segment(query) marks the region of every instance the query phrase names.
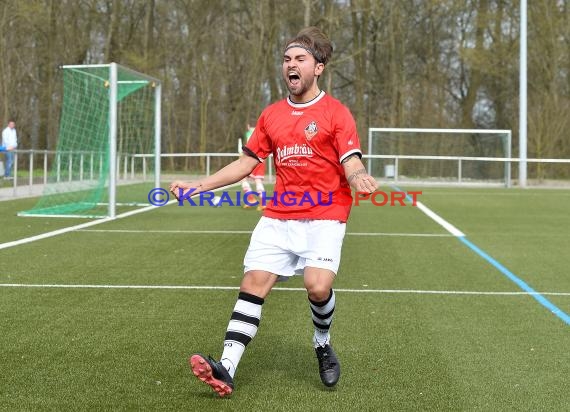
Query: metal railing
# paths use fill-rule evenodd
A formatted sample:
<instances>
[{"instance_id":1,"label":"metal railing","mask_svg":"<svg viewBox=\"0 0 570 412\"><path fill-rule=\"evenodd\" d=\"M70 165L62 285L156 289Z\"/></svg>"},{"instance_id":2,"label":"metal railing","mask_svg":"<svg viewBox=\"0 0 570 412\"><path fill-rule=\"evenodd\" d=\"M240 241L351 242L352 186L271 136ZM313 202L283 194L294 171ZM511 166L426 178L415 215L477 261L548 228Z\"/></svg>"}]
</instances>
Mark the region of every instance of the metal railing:
<instances>
[{"instance_id":1,"label":"metal railing","mask_svg":"<svg viewBox=\"0 0 570 412\"><path fill-rule=\"evenodd\" d=\"M47 183L72 181L93 180L101 177L105 167L103 154L85 151L63 152L44 150L14 150L13 181L3 181L3 190L12 187L14 196L41 195L41 190ZM470 179L465 173L466 162L495 163L504 163L507 173L503 181L505 186L510 187L516 179L511 177L511 172L521 159L516 158L443 156L363 155L365 162L379 161L383 165L391 167L391 175L387 176L385 172L376 167L373 172L375 177L397 183L414 180L405 175L402 164L411 160L420 162L437 161L456 162L454 176L445 178L447 182L461 185L469 183ZM163 153L161 159L194 159L194 167L191 171L178 168L168 171L162 163L162 173L166 171L171 173L188 172L207 176L213 173L212 163L215 158L217 167L227 164L229 159L238 159L239 153ZM152 171L154 154L119 154L117 162L118 178L123 181L150 180L155 176ZM543 159L529 158L525 160L530 166L534 164L543 169L549 164L568 165L564 172L554 177L570 185L570 159ZM267 161L267 180L272 182L274 175L273 160L271 156ZM534 176L535 181L540 182L540 176ZM531 169L529 180L533 180L533 173ZM0 162L5 158L0 153ZM52 179L47 178L52 173Z\"/></svg>"},{"instance_id":2,"label":"metal railing","mask_svg":"<svg viewBox=\"0 0 570 412\"><path fill-rule=\"evenodd\" d=\"M477 179L467 177L464 172L464 165L468 162L476 162L480 164L489 163L503 163L504 165L501 176L493 180L500 181L506 187L512 187L513 182L512 171L513 165L522 161L518 158L502 157L479 157L457 156L437 156L403 155L364 155L363 159L369 159L368 166L370 171L373 159L380 159L388 162L385 166L390 166L390 174L380 171L373 174L377 177L382 177L397 183L404 181L414 181L418 182L425 181L437 181L438 176L432 175L417 176L404 178L402 171L402 161L408 160L419 161L448 161L456 163L455 170L455 176L446 179L440 178L440 182L455 183L453 184L461 185ZM542 165L551 164L568 165L564 174L559 173L558 179L563 180L567 180L570 186L570 159L546 159L528 158L524 160L530 164ZM534 178L538 181L545 179L538 173ZM485 183L485 179L480 179L480 183Z\"/></svg>"},{"instance_id":3,"label":"metal railing","mask_svg":"<svg viewBox=\"0 0 570 412\"><path fill-rule=\"evenodd\" d=\"M12 175L13 179L1 185L4 189L12 187L12 197L41 195L41 190L47 183L59 183L101 179L106 168L104 153L85 151L67 151L31 150L14 150L14 154ZM117 172L119 181L145 181L153 179L154 154L119 154L117 156ZM239 153L166 153L161 155L161 159L176 158L196 158L204 162L205 167L192 170L191 172L203 175L210 175L212 171L212 159L239 158ZM272 159L270 155L267 169L269 182L273 180L273 172ZM0 153L0 163L5 159ZM177 169L171 172L188 171Z\"/></svg>"}]
</instances>

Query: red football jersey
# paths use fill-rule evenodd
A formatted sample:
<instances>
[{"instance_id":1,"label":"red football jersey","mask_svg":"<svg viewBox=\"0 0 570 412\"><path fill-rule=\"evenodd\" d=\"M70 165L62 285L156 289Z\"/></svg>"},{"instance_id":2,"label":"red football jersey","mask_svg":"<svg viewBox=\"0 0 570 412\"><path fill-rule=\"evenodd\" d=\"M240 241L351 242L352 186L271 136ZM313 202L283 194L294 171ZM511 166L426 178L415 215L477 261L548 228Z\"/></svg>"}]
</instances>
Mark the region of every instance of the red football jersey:
<instances>
[{"instance_id":1,"label":"red football jersey","mask_svg":"<svg viewBox=\"0 0 570 412\"><path fill-rule=\"evenodd\" d=\"M354 119L347 107L322 91L316 98L307 103L297 104L286 98L267 107L259 118L254 132L245 147L246 152L263 160L272 154L276 168L276 181L273 197L267 197L265 216L281 219L327 219L347 222L352 202L352 196L341 163L348 155L355 154L361 155L360 144Z\"/></svg>"}]
</instances>

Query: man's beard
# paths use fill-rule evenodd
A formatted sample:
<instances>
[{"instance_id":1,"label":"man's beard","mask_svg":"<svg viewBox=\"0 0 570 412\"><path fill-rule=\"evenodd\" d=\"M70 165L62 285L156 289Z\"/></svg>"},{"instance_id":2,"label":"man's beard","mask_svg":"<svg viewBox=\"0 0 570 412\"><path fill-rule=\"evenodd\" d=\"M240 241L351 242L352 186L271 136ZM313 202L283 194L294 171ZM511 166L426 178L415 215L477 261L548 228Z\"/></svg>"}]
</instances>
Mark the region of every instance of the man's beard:
<instances>
[{"instance_id":1,"label":"man's beard","mask_svg":"<svg viewBox=\"0 0 570 412\"><path fill-rule=\"evenodd\" d=\"M290 82L286 82L286 85L288 89L290 94L294 96L301 96L310 90L311 85L304 83L306 82L301 81L299 86L297 86L294 88L288 83Z\"/></svg>"}]
</instances>

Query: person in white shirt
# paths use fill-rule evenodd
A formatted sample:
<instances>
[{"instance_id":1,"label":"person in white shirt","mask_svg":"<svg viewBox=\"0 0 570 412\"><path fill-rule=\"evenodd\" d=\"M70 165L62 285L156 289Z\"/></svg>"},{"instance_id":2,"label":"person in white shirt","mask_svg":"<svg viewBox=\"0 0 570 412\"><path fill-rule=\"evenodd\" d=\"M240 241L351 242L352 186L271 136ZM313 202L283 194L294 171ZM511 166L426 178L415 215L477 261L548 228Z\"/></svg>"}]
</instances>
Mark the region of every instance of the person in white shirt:
<instances>
[{"instance_id":1,"label":"person in white shirt","mask_svg":"<svg viewBox=\"0 0 570 412\"><path fill-rule=\"evenodd\" d=\"M5 149L5 179L9 179L12 178L11 173L13 162L13 157L14 155L13 150L17 149L18 142L16 129L15 126L15 121L10 120L7 126L2 133L2 145Z\"/></svg>"}]
</instances>

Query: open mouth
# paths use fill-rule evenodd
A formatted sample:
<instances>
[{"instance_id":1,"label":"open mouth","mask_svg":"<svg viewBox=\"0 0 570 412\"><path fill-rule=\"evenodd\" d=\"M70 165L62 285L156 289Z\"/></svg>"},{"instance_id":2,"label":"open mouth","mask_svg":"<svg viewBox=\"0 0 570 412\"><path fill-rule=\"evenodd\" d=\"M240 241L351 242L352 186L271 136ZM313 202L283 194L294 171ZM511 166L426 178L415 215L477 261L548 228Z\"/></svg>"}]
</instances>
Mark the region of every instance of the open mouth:
<instances>
[{"instance_id":1,"label":"open mouth","mask_svg":"<svg viewBox=\"0 0 570 412\"><path fill-rule=\"evenodd\" d=\"M295 72L291 71L288 74L288 79L291 85L295 85L299 84L300 80L300 76Z\"/></svg>"}]
</instances>

